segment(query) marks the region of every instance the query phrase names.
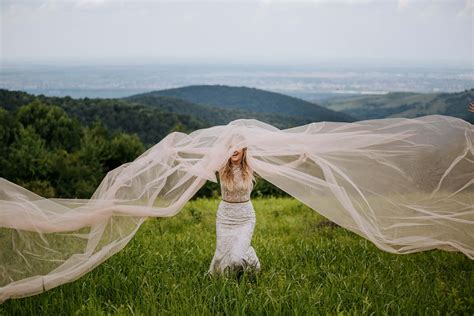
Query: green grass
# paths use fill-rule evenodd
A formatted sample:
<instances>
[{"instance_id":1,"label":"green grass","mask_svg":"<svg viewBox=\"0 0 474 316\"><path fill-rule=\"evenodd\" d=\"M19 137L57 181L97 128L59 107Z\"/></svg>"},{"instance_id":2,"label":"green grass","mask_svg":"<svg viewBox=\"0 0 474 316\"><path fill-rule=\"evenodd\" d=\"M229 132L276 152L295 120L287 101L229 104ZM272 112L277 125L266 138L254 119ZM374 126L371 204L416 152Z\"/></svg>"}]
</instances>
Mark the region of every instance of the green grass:
<instances>
[{"instance_id":1,"label":"green grass","mask_svg":"<svg viewBox=\"0 0 474 316\"><path fill-rule=\"evenodd\" d=\"M98 267L74 282L62 285L44 293L21 299L10 299L0 306L0 314L12 315L33 314L58 315L87 315L124 314L146 315L161 314L238 314L404 314L474 314L474 263L461 253L434 250L404 255L391 254L378 249L371 242L341 227L317 226L324 218L297 200L290 198L253 199L257 220L252 243L261 262L262 271L253 279L246 275L240 281L232 278L209 278L206 274L215 249L215 215L219 200L198 199L189 202L177 216L169 218L149 218L127 246Z\"/></svg>"}]
</instances>

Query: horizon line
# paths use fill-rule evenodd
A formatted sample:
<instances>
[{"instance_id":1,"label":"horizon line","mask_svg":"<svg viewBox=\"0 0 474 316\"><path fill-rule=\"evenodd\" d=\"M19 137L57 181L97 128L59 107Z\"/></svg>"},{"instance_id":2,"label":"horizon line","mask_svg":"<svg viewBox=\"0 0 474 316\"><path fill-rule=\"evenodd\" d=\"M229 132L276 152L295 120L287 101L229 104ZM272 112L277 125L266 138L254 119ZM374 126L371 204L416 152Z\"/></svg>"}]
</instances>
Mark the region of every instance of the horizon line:
<instances>
[{"instance_id":1,"label":"horizon line","mask_svg":"<svg viewBox=\"0 0 474 316\"><path fill-rule=\"evenodd\" d=\"M155 64L183 64L224 65L239 65L296 66L350 66L351 62L354 66L360 65L373 66L387 66L436 67L443 66L474 69L473 65L474 61L460 61L435 59L431 60L380 58L369 58L355 57L351 58L343 57L324 57L313 59L267 59L263 60L255 59L210 58L196 57L192 58L160 57L147 56L129 57L125 56L119 57L108 57L60 56L53 56L49 57L2 57L1 62L2 65L10 64L25 63L33 64L38 63L61 64L75 62L83 65L92 64L100 64L107 65L112 63L124 65Z\"/></svg>"}]
</instances>

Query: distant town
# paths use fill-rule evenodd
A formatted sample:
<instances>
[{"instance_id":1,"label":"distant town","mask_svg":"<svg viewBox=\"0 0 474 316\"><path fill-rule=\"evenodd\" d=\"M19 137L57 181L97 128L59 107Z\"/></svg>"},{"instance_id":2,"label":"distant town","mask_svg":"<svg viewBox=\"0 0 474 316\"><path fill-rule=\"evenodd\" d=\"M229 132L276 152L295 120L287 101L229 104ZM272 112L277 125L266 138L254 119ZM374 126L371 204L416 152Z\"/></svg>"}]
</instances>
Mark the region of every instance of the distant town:
<instances>
[{"instance_id":1,"label":"distant town","mask_svg":"<svg viewBox=\"0 0 474 316\"><path fill-rule=\"evenodd\" d=\"M457 92L474 88L474 72L472 68L393 66L388 67L360 65L348 66L292 66L204 64L163 64L103 65L97 64L69 65L30 64L3 64L0 73L0 88L25 91L34 94L43 94L47 96L70 96L74 98L92 97L107 98L122 97L138 93L199 84L216 84L252 87L286 94L310 101L321 101L342 95L381 94L398 91L427 93L440 92Z\"/></svg>"}]
</instances>

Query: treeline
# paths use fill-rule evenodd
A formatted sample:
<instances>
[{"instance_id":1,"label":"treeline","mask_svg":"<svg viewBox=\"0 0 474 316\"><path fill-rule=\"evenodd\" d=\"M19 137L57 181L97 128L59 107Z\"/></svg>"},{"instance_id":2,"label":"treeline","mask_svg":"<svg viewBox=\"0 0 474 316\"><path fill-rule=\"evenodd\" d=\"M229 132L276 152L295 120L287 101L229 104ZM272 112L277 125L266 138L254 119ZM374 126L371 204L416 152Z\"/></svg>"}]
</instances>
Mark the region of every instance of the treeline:
<instances>
[{"instance_id":1,"label":"treeline","mask_svg":"<svg viewBox=\"0 0 474 316\"><path fill-rule=\"evenodd\" d=\"M77 118L70 117L64 110L57 106L47 105L36 100L29 104L19 108L12 113L0 107L0 176L1 176L42 196L47 197L89 198L107 172L126 162L131 161L145 150L143 145L136 134L132 135L121 132L110 132L101 121L97 120L90 126L83 126Z\"/></svg>"},{"instance_id":2,"label":"treeline","mask_svg":"<svg viewBox=\"0 0 474 316\"><path fill-rule=\"evenodd\" d=\"M116 99L87 98L74 99L68 96L64 97L50 97L42 95L35 96L22 91L11 91L4 89L0 89L0 106L9 111L13 111L36 100L45 104L59 107L65 111L69 116L77 118L84 125L91 125L94 121L99 120L109 129L120 131L130 134L137 134L145 147L149 147L158 142L168 134L173 131L179 131L188 133L197 129L207 127L206 125L190 115L173 113L152 108L142 105L132 104L124 100Z\"/></svg>"},{"instance_id":3,"label":"treeline","mask_svg":"<svg viewBox=\"0 0 474 316\"><path fill-rule=\"evenodd\" d=\"M26 94L28 100L24 100L25 94L15 92L10 98L17 97L16 104L8 103L0 97L0 176L45 197L72 198L90 198L101 181L110 170L135 159L152 145L144 144L137 133L128 133L123 131L122 122L128 121L122 112L129 113L132 118L135 114L129 108L125 109L119 104L109 106L104 110L110 113L101 119L90 112L88 116L83 113L70 114L62 107L44 101L45 96L37 97ZM266 195L287 196L287 194L263 179L259 178L252 193L253 197ZM193 198L202 197L218 197L220 193L219 184L208 181ZM186 131L189 127L180 122L170 126L167 121L159 123L163 137L178 128ZM71 98L54 98L61 104L67 103ZM124 116L122 120L111 124L111 118ZM116 124L122 126L120 129L109 128L105 122L110 126Z\"/></svg>"}]
</instances>

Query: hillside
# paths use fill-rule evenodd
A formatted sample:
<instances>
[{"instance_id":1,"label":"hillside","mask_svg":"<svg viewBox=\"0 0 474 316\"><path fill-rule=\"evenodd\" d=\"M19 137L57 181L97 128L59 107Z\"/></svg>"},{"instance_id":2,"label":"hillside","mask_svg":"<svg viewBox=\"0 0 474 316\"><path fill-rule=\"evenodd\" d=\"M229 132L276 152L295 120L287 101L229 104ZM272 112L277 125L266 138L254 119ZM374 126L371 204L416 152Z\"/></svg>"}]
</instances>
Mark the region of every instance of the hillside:
<instances>
[{"instance_id":1,"label":"hillside","mask_svg":"<svg viewBox=\"0 0 474 316\"><path fill-rule=\"evenodd\" d=\"M470 101L474 100L474 88L460 92L454 93L432 93L426 94L422 93L400 92L394 92L383 95L373 95L355 96L336 98L321 102L321 104L333 110L342 112L353 116L360 120L390 117L417 117L432 114L442 114L461 118L471 123L474 123L474 113L468 111L467 108Z\"/></svg>"},{"instance_id":2,"label":"hillside","mask_svg":"<svg viewBox=\"0 0 474 316\"><path fill-rule=\"evenodd\" d=\"M172 131L181 131L187 133L199 129L217 125L222 125L239 118L254 118L283 129L313 122L312 118L302 117L294 117L287 115L281 115L277 113L261 113L235 109L226 109L213 106L196 104L188 101L172 97L150 96L151 95L135 96L120 99L110 98L84 98L74 99L68 96L64 97L52 97L41 95L35 95L22 91L12 91L5 89L0 89L0 107L12 113L35 100L47 104L59 106L69 115L76 118L85 126L89 126L96 120L101 120L108 129L115 131L121 131L131 134L137 134L145 146L149 147L158 142Z\"/></svg>"},{"instance_id":3,"label":"hillside","mask_svg":"<svg viewBox=\"0 0 474 316\"><path fill-rule=\"evenodd\" d=\"M337 112L315 104L293 97L278 93L247 87L234 87L222 85L197 85L171 89L162 90L139 94L124 98L125 99L147 104L153 107L153 98L168 97L178 98L190 102L201 105L205 105L228 110L241 110L245 111L249 114L262 113L264 118L270 115L277 115L276 118L281 117L289 117L302 119L302 122L332 121L349 122L353 122L355 119L349 115Z\"/></svg>"},{"instance_id":4,"label":"hillside","mask_svg":"<svg viewBox=\"0 0 474 316\"><path fill-rule=\"evenodd\" d=\"M67 114L78 119L84 125L89 126L96 120L102 121L106 127L112 130L125 132L131 134L136 133L144 144L148 147L158 142L169 133L176 130L184 132L191 132L197 129L206 127L210 124L201 121L193 116L185 114L178 114L131 103L118 99L87 98L73 99L68 96L64 97L50 97L42 95L34 95L21 91L12 91L4 89L0 89L0 108L3 108L10 112L14 112L19 108L30 103L36 99L43 103L58 106L65 110Z\"/></svg>"},{"instance_id":5,"label":"hillside","mask_svg":"<svg viewBox=\"0 0 474 316\"><path fill-rule=\"evenodd\" d=\"M122 98L122 100L130 103L155 109L166 112L186 115L190 115L202 122L207 126L224 125L235 119L244 118L253 118L270 124L282 129L294 126L303 125L313 122L310 118L281 115L274 113L261 113L238 109L229 109L189 102L183 99L172 97L155 95L152 93L146 93Z\"/></svg>"}]
</instances>

